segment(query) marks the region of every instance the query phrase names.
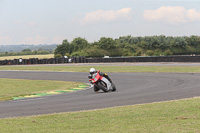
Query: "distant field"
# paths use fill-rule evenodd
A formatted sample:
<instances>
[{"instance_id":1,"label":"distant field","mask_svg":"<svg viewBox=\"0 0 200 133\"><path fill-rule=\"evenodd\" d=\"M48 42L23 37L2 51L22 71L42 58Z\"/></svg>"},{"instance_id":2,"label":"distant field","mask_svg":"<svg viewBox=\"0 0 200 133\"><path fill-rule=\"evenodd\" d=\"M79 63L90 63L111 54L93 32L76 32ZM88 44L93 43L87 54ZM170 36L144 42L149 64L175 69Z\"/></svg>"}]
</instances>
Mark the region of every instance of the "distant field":
<instances>
[{"instance_id":1,"label":"distant field","mask_svg":"<svg viewBox=\"0 0 200 133\"><path fill-rule=\"evenodd\" d=\"M0 57L0 60L7 60L5 59L9 60L22 58L23 59L35 58L44 59L49 58L53 58L54 56L54 54L49 54L47 55L30 55L16 56L8 56Z\"/></svg>"}]
</instances>

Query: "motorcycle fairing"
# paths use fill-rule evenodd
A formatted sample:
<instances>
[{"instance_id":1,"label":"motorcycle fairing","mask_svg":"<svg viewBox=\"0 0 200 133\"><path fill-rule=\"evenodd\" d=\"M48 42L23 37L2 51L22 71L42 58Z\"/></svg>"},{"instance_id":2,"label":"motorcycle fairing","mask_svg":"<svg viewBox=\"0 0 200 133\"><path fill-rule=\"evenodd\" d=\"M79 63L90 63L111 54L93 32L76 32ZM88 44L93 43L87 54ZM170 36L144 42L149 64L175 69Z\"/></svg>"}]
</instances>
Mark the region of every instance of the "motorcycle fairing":
<instances>
[{"instance_id":1,"label":"motorcycle fairing","mask_svg":"<svg viewBox=\"0 0 200 133\"><path fill-rule=\"evenodd\" d=\"M107 89L109 90L112 90L112 86L109 80L104 77L101 79L104 83L108 84L107 85Z\"/></svg>"}]
</instances>

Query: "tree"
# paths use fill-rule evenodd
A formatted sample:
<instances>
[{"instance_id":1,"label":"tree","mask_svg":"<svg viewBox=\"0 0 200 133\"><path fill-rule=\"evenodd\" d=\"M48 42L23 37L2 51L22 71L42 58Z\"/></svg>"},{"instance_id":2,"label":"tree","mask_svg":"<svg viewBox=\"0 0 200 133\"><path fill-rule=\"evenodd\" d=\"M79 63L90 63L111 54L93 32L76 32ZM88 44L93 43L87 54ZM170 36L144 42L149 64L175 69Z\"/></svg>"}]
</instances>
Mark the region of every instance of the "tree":
<instances>
[{"instance_id":1,"label":"tree","mask_svg":"<svg viewBox=\"0 0 200 133\"><path fill-rule=\"evenodd\" d=\"M88 42L85 38L77 37L79 38L75 38L71 43L71 44L73 48L73 52L82 50L83 49L87 47L88 43Z\"/></svg>"},{"instance_id":2,"label":"tree","mask_svg":"<svg viewBox=\"0 0 200 133\"><path fill-rule=\"evenodd\" d=\"M31 50L29 49L23 49L22 52L31 52Z\"/></svg>"},{"instance_id":3,"label":"tree","mask_svg":"<svg viewBox=\"0 0 200 133\"><path fill-rule=\"evenodd\" d=\"M116 46L116 42L111 38L102 37L102 39L101 37L99 41L98 44L99 42L99 47L102 49L106 50L110 50L116 48L115 44Z\"/></svg>"},{"instance_id":4,"label":"tree","mask_svg":"<svg viewBox=\"0 0 200 133\"><path fill-rule=\"evenodd\" d=\"M165 36L163 35L157 36L133 37L129 35L130 36L125 36L114 39L107 37L102 37L96 42L88 43L88 41L84 38L79 37L75 38L70 44L67 40L63 40L62 44L57 46L57 47L54 53L59 56L63 56L66 54L77 56L102 57L101 56L107 55L112 56L133 56L131 55L142 56L147 55L152 56L152 54L156 56L165 55L175 55L196 54L200 54L200 36L180 37Z\"/></svg>"},{"instance_id":5,"label":"tree","mask_svg":"<svg viewBox=\"0 0 200 133\"><path fill-rule=\"evenodd\" d=\"M57 46L57 47L54 52L54 55L59 55L63 56L67 53L70 53L71 55L71 51L69 42L67 40L63 40L62 44Z\"/></svg>"}]
</instances>

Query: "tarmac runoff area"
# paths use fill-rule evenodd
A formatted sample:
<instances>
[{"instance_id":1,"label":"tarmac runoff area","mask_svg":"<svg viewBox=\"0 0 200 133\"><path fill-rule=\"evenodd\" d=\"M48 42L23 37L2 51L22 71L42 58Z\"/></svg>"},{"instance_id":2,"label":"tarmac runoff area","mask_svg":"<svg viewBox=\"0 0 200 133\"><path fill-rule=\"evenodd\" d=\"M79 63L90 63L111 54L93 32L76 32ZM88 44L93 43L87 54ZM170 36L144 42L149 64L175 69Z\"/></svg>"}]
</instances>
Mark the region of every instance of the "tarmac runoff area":
<instances>
[{"instance_id":1,"label":"tarmac runoff area","mask_svg":"<svg viewBox=\"0 0 200 133\"><path fill-rule=\"evenodd\" d=\"M180 99L196 97L200 96L200 74L196 73L108 73L111 78L115 84L117 88L117 92L105 93L95 93L92 88L89 88L84 90L71 93L65 93L40 97L35 97L8 101L4 101L0 102L0 118L15 117L37 115L55 113L77 111L90 110L97 109L120 106L129 105L148 103L157 102ZM44 72L22 71L0 71L0 78L24 79L39 80L49 80L72 81L79 82L88 83L88 73L80 72ZM187 63L181 65L188 65ZM197 62L195 65L199 65Z\"/></svg>"}]
</instances>

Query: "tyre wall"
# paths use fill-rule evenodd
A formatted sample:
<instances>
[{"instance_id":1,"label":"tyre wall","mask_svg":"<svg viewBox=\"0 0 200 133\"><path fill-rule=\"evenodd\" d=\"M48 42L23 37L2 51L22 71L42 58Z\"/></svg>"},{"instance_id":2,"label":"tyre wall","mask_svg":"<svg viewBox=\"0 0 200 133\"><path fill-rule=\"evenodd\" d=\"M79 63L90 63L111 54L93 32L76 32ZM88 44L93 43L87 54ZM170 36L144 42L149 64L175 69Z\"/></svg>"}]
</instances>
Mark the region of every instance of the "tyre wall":
<instances>
[{"instance_id":1,"label":"tyre wall","mask_svg":"<svg viewBox=\"0 0 200 133\"><path fill-rule=\"evenodd\" d=\"M72 63L103 63L122 62L200 62L200 56L167 56L149 57L116 57L102 58L104 57L98 58L87 58L82 56L80 57L61 58L39 59L37 58L23 59L5 60L0 60L0 65L22 65L41 64L55 64Z\"/></svg>"}]
</instances>

